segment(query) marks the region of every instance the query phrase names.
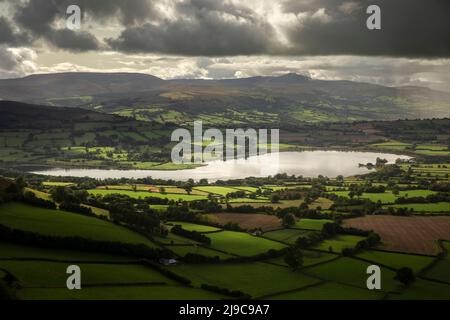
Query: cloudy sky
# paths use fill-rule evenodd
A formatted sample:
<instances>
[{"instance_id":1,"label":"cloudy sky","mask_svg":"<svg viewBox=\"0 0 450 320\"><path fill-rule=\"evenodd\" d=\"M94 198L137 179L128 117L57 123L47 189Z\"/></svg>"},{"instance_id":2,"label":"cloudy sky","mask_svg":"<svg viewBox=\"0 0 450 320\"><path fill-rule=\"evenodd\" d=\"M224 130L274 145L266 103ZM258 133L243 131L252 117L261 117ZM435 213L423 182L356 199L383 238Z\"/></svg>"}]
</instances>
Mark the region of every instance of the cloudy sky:
<instances>
[{"instance_id":1,"label":"cloudy sky","mask_svg":"<svg viewBox=\"0 0 450 320\"><path fill-rule=\"evenodd\" d=\"M295 72L321 79L343 79L376 83L390 86L417 85L450 91L450 0L209 0L0 0L0 78L11 78L37 73L76 71L127 72L145 72L165 79L180 78L229 78L259 75L278 75L290 72ZM69 30L66 25L68 5L78 5L82 11L81 30ZM381 8L381 30L367 30L367 6L375 4Z\"/></svg>"}]
</instances>

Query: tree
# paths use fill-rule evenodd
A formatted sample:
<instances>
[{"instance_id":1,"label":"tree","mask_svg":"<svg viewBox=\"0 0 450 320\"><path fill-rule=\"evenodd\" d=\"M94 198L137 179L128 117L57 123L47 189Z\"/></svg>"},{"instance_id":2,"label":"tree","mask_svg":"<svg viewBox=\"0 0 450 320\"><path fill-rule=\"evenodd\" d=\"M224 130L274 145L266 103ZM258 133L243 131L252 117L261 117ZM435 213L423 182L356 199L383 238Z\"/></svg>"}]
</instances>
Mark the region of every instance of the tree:
<instances>
[{"instance_id":1,"label":"tree","mask_svg":"<svg viewBox=\"0 0 450 320\"><path fill-rule=\"evenodd\" d=\"M190 195L193 189L193 185L189 183L186 183L182 185L182 188L186 191L188 195Z\"/></svg>"},{"instance_id":2,"label":"tree","mask_svg":"<svg viewBox=\"0 0 450 320\"><path fill-rule=\"evenodd\" d=\"M293 214L287 213L289 214L284 215L282 221L283 226L285 227L289 227L295 224L295 218Z\"/></svg>"},{"instance_id":3,"label":"tree","mask_svg":"<svg viewBox=\"0 0 450 320\"><path fill-rule=\"evenodd\" d=\"M355 195L359 198L363 195L363 190L361 189L359 189L355 191Z\"/></svg>"},{"instance_id":4,"label":"tree","mask_svg":"<svg viewBox=\"0 0 450 320\"><path fill-rule=\"evenodd\" d=\"M397 197L400 193L400 191L398 187L396 185L392 190L392 194L396 196Z\"/></svg>"},{"instance_id":5,"label":"tree","mask_svg":"<svg viewBox=\"0 0 450 320\"><path fill-rule=\"evenodd\" d=\"M15 181L15 183L19 191L22 192L23 190L27 185L27 184L24 179L24 178L20 176L21 177L18 177Z\"/></svg>"},{"instance_id":6,"label":"tree","mask_svg":"<svg viewBox=\"0 0 450 320\"><path fill-rule=\"evenodd\" d=\"M405 285L408 285L415 281L415 277L414 273L412 269L408 267L404 267L400 269L398 269L396 275L396 279L398 280Z\"/></svg>"},{"instance_id":7,"label":"tree","mask_svg":"<svg viewBox=\"0 0 450 320\"><path fill-rule=\"evenodd\" d=\"M322 228L322 234L326 237L331 237L335 236L338 232L338 225L335 223L325 223Z\"/></svg>"},{"instance_id":8,"label":"tree","mask_svg":"<svg viewBox=\"0 0 450 320\"><path fill-rule=\"evenodd\" d=\"M284 262L294 271L298 270L303 264L303 256L300 250L296 248L291 248L287 253L284 258Z\"/></svg>"},{"instance_id":9,"label":"tree","mask_svg":"<svg viewBox=\"0 0 450 320\"><path fill-rule=\"evenodd\" d=\"M271 203L278 203L280 201L280 197L276 194L275 194L273 195L272 195L270 199L271 201Z\"/></svg>"}]
</instances>

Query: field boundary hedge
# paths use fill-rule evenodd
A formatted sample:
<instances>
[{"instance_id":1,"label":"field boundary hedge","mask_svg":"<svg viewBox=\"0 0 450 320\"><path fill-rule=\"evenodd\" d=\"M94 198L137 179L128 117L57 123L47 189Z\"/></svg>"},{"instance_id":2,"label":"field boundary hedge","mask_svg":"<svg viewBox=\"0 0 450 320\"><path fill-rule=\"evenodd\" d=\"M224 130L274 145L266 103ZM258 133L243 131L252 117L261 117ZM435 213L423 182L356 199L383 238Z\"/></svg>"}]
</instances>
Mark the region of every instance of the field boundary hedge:
<instances>
[{"instance_id":1,"label":"field boundary hedge","mask_svg":"<svg viewBox=\"0 0 450 320\"><path fill-rule=\"evenodd\" d=\"M159 272L169 278L187 287L192 287L191 282L193 282L189 279L185 277L179 275L173 272L154 262L147 259L142 259L141 262L142 265L150 268L154 270Z\"/></svg>"},{"instance_id":2,"label":"field boundary hedge","mask_svg":"<svg viewBox=\"0 0 450 320\"><path fill-rule=\"evenodd\" d=\"M69 263L92 264L101 264L108 265L106 264L121 265L138 265L140 264L139 260L119 261L111 261L99 260L101 261L93 260L79 260L75 259L71 260L61 259L37 258L28 258L24 257L26 258L0 258L0 261L40 261L44 262L65 263Z\"/></svg>"},{"instance_id":3,"label":"field boundary hedge","mask_svg":"<svg viewBox=\"0 0 450 320\"><path fill-rule=\"evenodd\" d=\"M302 291L306 290L310 288L323 285L329 282L331 282L322 279L318 279L320 280L316 283L304 286L304 287L292 289L287 290L274 293L272 293L256 297L257 300L262 300L266 299L280 295L285 294Z\"/></svg>"},{"instance_id":4,"label":"field boundary hedge","mask_svg":"<svg viewBox=\"0 0 450 320\"><path fill-rule=\"evenodd\" d=\"M436 258L436 255L430 255L418 253L410 253L402 251L395 251L379 248L372 248L369 250L382 252L389 253L397 254L410 255L419 256L432 258Z\"/></svg>"}]
</instances>

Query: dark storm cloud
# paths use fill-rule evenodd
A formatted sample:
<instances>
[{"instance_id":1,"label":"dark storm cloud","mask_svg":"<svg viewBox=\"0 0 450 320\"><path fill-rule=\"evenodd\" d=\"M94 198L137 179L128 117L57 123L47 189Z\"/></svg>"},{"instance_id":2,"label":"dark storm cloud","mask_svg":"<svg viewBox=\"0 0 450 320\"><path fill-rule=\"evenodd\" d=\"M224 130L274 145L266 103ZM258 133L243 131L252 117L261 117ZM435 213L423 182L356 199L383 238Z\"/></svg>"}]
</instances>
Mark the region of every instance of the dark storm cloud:
<instances>
[{"instance_id":1,"label":"dark storm cloud","mask_svg":"<svg viewBox=\"0 0 450 320\"><path fill-rule=\"evenodd\" d=\"M19 33L14 30L13 31L12 24L4 17L0 16L0 44L6 44L12 46L18 46L26 44L29 44L30 40L27 34L21 33Z\"/></svg>"},{"instance_id":2,"label":"dark storm cloud","mask_svg":"<svg viewBox=\"0 0 450 320\"><path fill-rule=\"evenodd\" d=\"M126 28L117 39L108 39L108 43L115 49L127 52L151 52L184 55L196 55L215 56L261 54L294 55L302 54L319 55L347 54L352 55L415 57L450 57L450 0L444 0L305 0L293 0L281 1L282 13L295 15L294 21L281 29L290 44L286 46L279 43L273 27L263 15L258 15L249 8L224 1L198 0L180 2L175 6L176 20L161 20L157 24L151 23ZM366 28L367 7L373 4L380 5L382 13L382 30L373 31Z\"/></svg>"},{"instance_id":3,"label":"dark storm cloud","mask_svg":"<svg viewBox=\"0 0 450 320\"><path fill-rule=\"evenodd\" d=\"M125 52L144 52L192 56L275 55L333 55L337 54L406 57L450 57L450 0L281 0L275 1L261 0L247 1L191 0L180 1L170 0L0 0L0 4L6 2L14 9L11 18L0 20L0 43L16 44L26 43L28 33L36 40L43 39L57 47L73 51L100 50L106 48L97 37L96 29L113 24L120 30L119 35L103 40L113 49ZM79 5L84 13L93 21L93 28L82 32L66 30L62 24L67 6L74 4ZM382 12L382 30L371 31L366 28L366 8L372 4L380 5ZM281 15L271 16L275 2L281 5ZM15 26L10 26L14 20Z\"/></svg>"},{"instance_id":4,"label":"dark storm cloud","mask_svg":"<svg viewBox=\"0 0 450 320\"><path fill-rule=\"evenodd\" d=\"M257 17L254 12L245 7L217 1L197 0L192 0L179 3L175 6L178 19L161 21L157 24L148 23L140 26L135 26L125 29L117 39L108 39L107 42L115 49L128 52L152 52L183 55L219 56L230 55L242 55L261 54L269 52L275 34L272 26L267 22Z\"/></svg>"},{"instance_id":5,"label":"dark storm cloud","mask_svg":"<svg viewBox=\"0 0 450 320\"><path fill-rule=\"evenodd\" d=\"M115 49L127 52L150 52L183 55L217 56L263 54L268 53L269 45L266 35L273 32L269 25L261 28L267 32L256 32L252 26L246 26L238 25L221 21L217 18L211 16L209 17L204 17L201 22L197 21L192 22L182 21L177 21L166 24L162 26L157 26L150 24L146 24L142 26L130 28L126 30L116 39L108 39L107 42Z\"/></svg>"},{"instance_id":6,"label":"dark storm cloud","mask_svg":"<svg viewBox=\"0 0 450 320\"><path fill-rule=\"evenodd\" d=\"M95 36L87 32L81 31L75 31L64 28L58 29L53 26L54 22L61 18L65 18L65 13L68 5L74 1L31 0L31 1L21 3L14 6L15 10L14 19L18 26L29 31L36 40L43 38L56 47L72 51L80 51L95 50L99 48L99 44Z\"/></svg>"},{"instance_id":7,"label":"dark storm cloud","mask_svg":"<svg viewBox=\"0 0 450 320\"><path fill-rule=\"evenodd\" d=\"M321 4L329 16L329 21L324 22L319 19L307 19L288 30L288 38L294 46L291 52L297 54L316 54L327 55L340 54L363 55L376 55L410 57L450 57L450 0L371 0L353 1L321 0L317 3ZM367 30L366 25L367 16L366 8L372 4L377 4L381 9L382 30ZM310 1L293 1L285 2L285 10L303 10L307 7L312 8Z\"/></svg>"},{"instance_id":8,"label":"dark storm cloud","mask_svg":"<svg viewBox=\"0 0 450 320\"><path fill-rule=\"evenodd\" d=\"M52 30L46 35L48 39L51 43L59 48L68 50L73 51L83 51L94 50L98 48L98 42L94 36L86 32L75 32L71 30L67 29L60 29L58 30Z\"/></svg>"},{"instance_id":9,"label":"dark storm cloud","mask_svg":"<svg viewBox=\"0 0 450 320\"><path fill-rule=\"evenodd\" d=\"M70 30L63 27L59 29L54 27L54 23L59 20L64 20L66 16L66 10L69 5L78 5L81 9L83 14L87 14L98 22L105 23L115 20L124 25L133 25L146 20L155 16L155 11L153 6L154 2L146 0L48 0L10 1L0 0L0 2L8 2L14 10L14 20L18 26L22 29L28 30L33 36L35 40L43 38L56 47L72 51L83 51L100 49L99 42L93 33L91 34L86 31L79 32ZM11 28L8 24L0 24L0 30L4 31L4 38L11 38L10 32Z\"/></svg>"},{"instance_id":10,"label":"dark storm cloud","mask_svg":"<svg viewBox=\"0 0 450 320\"><path fill-rule=\"evenodd\" d=\"M153 5L159 1L137 0L69 0L68 3L78 5L88 13L97 18L108 20L108 19L115 18L119 20L124 25L131 25L157 17L157 12Z\"/></svg>"}]
</instances>

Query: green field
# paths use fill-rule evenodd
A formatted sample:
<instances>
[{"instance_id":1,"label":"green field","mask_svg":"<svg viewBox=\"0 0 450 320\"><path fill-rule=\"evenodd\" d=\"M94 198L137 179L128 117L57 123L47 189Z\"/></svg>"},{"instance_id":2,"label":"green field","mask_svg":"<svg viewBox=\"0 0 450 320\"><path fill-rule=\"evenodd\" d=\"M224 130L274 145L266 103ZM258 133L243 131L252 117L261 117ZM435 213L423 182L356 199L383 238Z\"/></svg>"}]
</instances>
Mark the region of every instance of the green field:
<instances>
[{"instance_id":1,"label":"green field","mask_svg":"<svg viewBox=\"0 0 450 320\"><path fill-rule=\"evenodd\" d=\"M166 211L169 206L167 205L150 205L150 208L158 212L162 212Z\"/></svg>"},{"instance_id":2,"label":"green field","mask_svg":"<svg viewBox=\"0 0 450 320\"><path fill-rule=\"evenodd\" d=\"M121 194L129 196L133 198L140 198L153 197L171 200L178 201L178 200L185 201L204 200L208 197L201 195L195 195L173 194L165 194L150 192L139 191L133 192L135 191L123 190L113 190L95 189L91 189L87 191L94 195L103 195L101 196L112 194Z\"/></svg>"},{"instance_id":3,"label":"green field","mask_svg":"<svg viewBox=\"0 0 450 320\"><path fill-rule=\"evenodd\" d=\"M310 250L302 250L301 249L303 262L302 267L306 267L321 263L335 259L339 257L337 254L334 254L316 251ZM288 266L285 262L283 257L278 257L280 258L270 259L269 262L274 263L279 265Z\"/></svg>"},{"instance_id":4,"label":"green field","mask_svg":"<svg viewBox=\"0 0 450 320\"><path fill-rule=\"evenodd\" d=\"M386 204L394 203L397 198L400 197L425 197L429 195L436 194L436 192L428 190L408 190L404 191L400 191L398 197L396 196L389 191L382 193L365 193L359 198L368 199L372 201L376 202L380 201L381 203ZM349 198L349 191L334 191L329 192L338 196Z\"/></svg>"},{"instance_id":5,"label":"green field","mask_svg":"<svg viewBox=\"0 0 450 320\"><path fill-rule=\"evenodd\" d=\"M264 197L260 197L258 198L253 199L249 198L235 198L229 199L228 203L239 203L244 205L247 204L256 203L260 203L263 205L270 205L269 199Z\"/></svg>"},{"instance_id":6,"label":"green field","mask_svg":"<svg viewBox=\"0 0 450 320\"><path fill-rule=\"evenodd\" d=\"M414 272L418 272L427 266L432 263L435 258L431 257L416 255L397 253L380 251L370 250L358 254L357 257L367 260L396 269L399 269L403 267L407 267L411 268Z\"/></svg>"},{"instance_id":7,"label":"green field","mask_svg":"<svg viewBox=\"0 0 450 320\"><path fill-rule=\"evenodd\" d=\"M211 247L219 250L238 255L247 256L257 255L258 254L267 252L270 249L280 249L284 247L284 245L270 240L259 237L253 236L247 233L242 232L226 231L221 232L208 234L207 236L211 239Z\"/></svg>"},{"instance_id":8,"label":"green field","mask_svg":"<svg viewBox=\"0 0 450 320\"><path fill-rule=\"evenodd\" d=\"M82 269L82 280L84 285L125 284L157 283L162 284L176 284L174 281L164 276L160 273L144 266L137 264L107 264L85 263L76 263ZM68 266L67 262L27 261L0 261L0 268L4 268L18 278L23 288L31 287L50 288L55 287L66 288L67 275L66 270Z\"/></svg>"},{"instance_id":9,"label":"green field","mask_svg":"<svg viewBox=\"0 0 450 320\"><path fill-rule=\"evenodd\" d=\"M340 253L343 249L348 248L354 248L358 242L364 239L364 237L349 235L339 235L331 239L327 239L323 241L318 245L314 246L314 249L329 251L330 247L332 248L332 252L336 253Z\"/></svg>"},{"instance_id":10,"label":"green field","mask_svg":"<svg viewBox=\"0 0 450 320\"><path fill-rule=\"evenodd\" d=\"M414 210L414 212L435 212L450 213L450 203L448 202L441 202L439 203L435 203L407 204L403 204L389 205L389 207L400 208L406 208L410 210Z\"/></svg>"},{"instance_id":11,"label":"green field","mask_svg":"<svg viewBox=\"0 0 450 320\"><path fill-rule=\"evenodd\" d=\"M212 186L199 186L194 188L194 189L197 190L204 192L225 196L229 193L231 193L239 191L238 189L232 187Z\"/></svg>"},{"instance_id":12,"label":"green field","mask_svg":"<svg viewBox=\"0 0 450 320\"><path fill-rule=\"evenodd\" d=\"M446 250L446 254L444 258L444 259L439 260L436 265L433 266L425 275L426 277L446 282L446 283L450 284L450 271L449 273L450 267L450 242L443 242L443 245Z\"/></svg>"},{"instance_id":13,"label":"green field","mask_svg":"<svg viewBox=\"0 0 450 320\"><path fill-rule=\"evenodd\" d=\"M19 292L19 298L29 300L70 300L74 299L87 300L213 300L224 299L225 297L218 294L196 288L191 288L180 286L143 285L142 285L128 285L126 286L88 287L81 290L74 290L70 291L65 288L43 288L24 289Z\"/></svg>"},{"instance_id":14,"label":"green field","mask_svg":"<svg viewBox=\"0 0 450 320\"><path fill-rule=\"evenodd\" d=\"M443 284L432 281L429 281L420 279L416 281L409 287L396 294L389 294L387 299L397 300L395 299L408 300L450 300L450 285Z\"/></svg>"},{"instance_id":15,"label":"green field","mask_svg":"<svg viewBox=\"0 0 450 320\"><path fill-rule=\"evenodd\" d=\"M372 291L365 289L354 287L332 282L327 282L296 291L273 296L269 299L278 300L378 300L383 298L383 293L378 291Z\"/></svg>"},{"instance_id":16,"label":"green field","mask_svg":"<svg viewBox=\"0 0 450 320\"><path fill-rule=\"evenodd\" d=\"M290 229L282 229L284 230L279 230L275 231L267 232L263 234L263 237L273 240L285 243L290 245L294 245L298 237L307 235L315 231L304 230Z\"/></svg>"},{"instance_id":17,"label":"green field","mask_svg":"<svg viewBox=\"0 0 450 320\"><path fill-rule=\"evenodd\" d=\"M167 245L190 245L197 244L197 242L195 241L169 232L167 236L165 237L160 236L156 235L153 236L154 241L156 241L162 244Z\"/></svg>"},{"instance_id":18,"label":"green field","mask_svg":"<svg viewBox=\"0 0 450 320\"><path fill-rule=\"evenodd\" d=\"M170 221L170 224L175 225L181 225L183 228L184 229L191 231L204 232L209 232L220 231L221 229L215 227L204 225L197 224L185 222L174 221Z\"/></svg>"},{"instance_id":19,"label":"green field","mask_svg":"<svg viewBox=\"0 0 450 320\"><path fill-rule=\"evenodd\" d=\"M252 193L254 193L260 188L248 186L235 186L232 188L238 189L236 190L241 190L246 191Z\"/></svg>"},{"instance_id":20,"label":"green field","mask_svg":"<svg viewBox=\"0 0 450 320\"><path fill-rule=\"evenodd\" d=\"M438 156L446 156L450 155L450 151L448 150L444 151L434 150L427 150L421 149L423 150L417 150L416 153L419 154L423 155Z\"/></svg>"},{"instance_id":21,"label":"green field","mask_svg":"<svg viewBox=\"0 0 450 320\"><path fill-rule=\"evenodd\" d=\"M105 262L132 261L135 260L129 257L124 257L99 253L94 253L77 251L61 250L42 248L31 247L2 242L0 245L0 259L39 259L46 260L44 259L63 261L90 261Z\"/></svg>"},{"instance_id":22,"label":"green field","mask_svg":"<svg viewBox=\"0 0 450 320\"><path fill-rule=\"evenodd\" d=\"M299 272L293 272L287 268L264 263L256 262L258 263L232 264L208 265L180 265L170 270L187 277L193 280L194 284L208 283L222 287L236 290L240 290L251 295L255 298L283 291L301 288L318 282L318 280L304 275Z\"/></svg>"},{"instance_id":23,"label":"green field","mask_svg":"<svg viewBox=\"0 0 450 320\"><path fill-rule=\"evenodd\" d=\"M296 223L293 227L294 228L304 229L311 230L322 230L324 224L333 222L332 220L322 219L308 219L304 218L306 219L301 219L298 221Z\"/></svg>"},{"instance_id":24,"label":"green field","mask_svg":"<svg viewBox=\"0 0 450 320\"><path fill-rule=\"evenodd\" d=\"M391 141L387 142L370 145L376 148L386 149L393 150L405 150L406 148L411 146L410 144L394 141Z\"/></svg>"},{"instance_id":25,"label":"green field","mask_svg":"<svg viewBox=\"0 0 450 320\"><path fill-rule=\"evenodd\" d=\"M178 255L182 257L184 257L187 253L198 254L210 257L218 257L221 259L225 259L233 257L233 256L217 251L200 246L183 245L183 246L179 245L177 246L168 246L166 247Z\"/></svg>"},{"instance_id":26,"label":"green field","mask_svg":"<svg viewBox=\"0 0 450 320\"><path fill-rule=\"evenodd\" d=\"M124 228L103 220L77 214L56 210L52 210L39 208L20 203L9 203L0 206L0 223L12 228L39 233L39 234L63 237L77 236L100 241L113 241L129 243L141 243L154 248L155 244L143 236Z\"/></svg>"},{"instance_id":27,"label":"green field","mask_svg":"<svg viewBox=\"0 0 450 320\"><path fill-rule=\"evenodd\" d=\"M44 200L48 200L52 201L51 195L48 193L37 190L32 189L28 188L25 188L25 191L28 191L34 193L36 197L37 197Z\"/></svg>"},{"instance_id":28,"label":"green field","mask_svg":"<svg viewBox=\"0 0 450 320\"><path fill-rule=\"evenodd\" d=\"M56 182L46 181L41 184L47 187L50 187L61 186L65 187L74 185L74 183L66 182Z\"/></svg>"},{"instance_id":29,"label":"green field","mask_svg":"<svg viewBox=\"0 0 450 320\"><path fill-rule=\"evenodd\" d=\"M325 280L352 286L367 290L366 282L368 277L366 268L372 264L349 258L343 257L323 264L303 269L303 272L309 275ZM385 268L381 268L382 278L382 290L387 291L394 291L398 289L400 283L394 280L395 272Z\"/></svg>"}]
</instances>

